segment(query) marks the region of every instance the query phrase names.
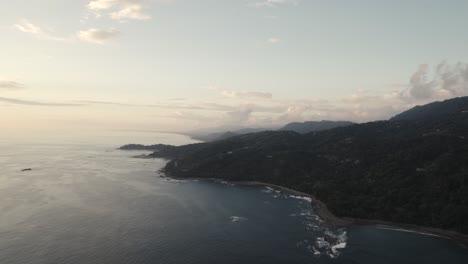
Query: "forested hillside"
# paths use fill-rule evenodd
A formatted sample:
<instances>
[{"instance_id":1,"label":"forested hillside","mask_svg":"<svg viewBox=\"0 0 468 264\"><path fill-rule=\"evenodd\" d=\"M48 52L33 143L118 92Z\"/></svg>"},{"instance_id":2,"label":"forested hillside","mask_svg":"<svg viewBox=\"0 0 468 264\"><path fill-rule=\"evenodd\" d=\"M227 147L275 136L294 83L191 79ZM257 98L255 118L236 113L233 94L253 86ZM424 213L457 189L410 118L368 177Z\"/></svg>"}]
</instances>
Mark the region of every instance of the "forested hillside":
<instances>
[{"instance_id":1,"label":"forested hillside","mask_svg":"<svg viewBox=\"0 0 468 264\"><path fill-rule=\"evenodd\" d=\"M329 209L338 216L375 219L443 228L468 233L468 114L463 110L468 104L468 98L464 97L413 109L399 115L391 120L352 125L319 132L315 132L302 135L291 131L270 131L237 136L215 142L189 145L159 151L152 154L153 157L169 157L173 160L167 164L164 170L169 176L184 177L207 177L238 181L260 181L279 185L315 195L319 199L326 203ZM422 118L420 108L429 113L436 111L444 114L430 114L433 118ZM462 107L452 107L453 103Z\"/></svg>"}]
</instances>

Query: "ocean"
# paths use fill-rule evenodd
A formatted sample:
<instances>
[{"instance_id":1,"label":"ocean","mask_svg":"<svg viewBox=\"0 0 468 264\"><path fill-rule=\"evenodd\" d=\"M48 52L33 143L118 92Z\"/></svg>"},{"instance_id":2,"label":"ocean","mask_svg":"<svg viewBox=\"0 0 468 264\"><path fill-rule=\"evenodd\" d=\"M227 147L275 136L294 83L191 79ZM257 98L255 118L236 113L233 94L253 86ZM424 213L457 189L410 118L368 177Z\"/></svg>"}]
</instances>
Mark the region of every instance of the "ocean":
<instances>
[{"instance_id":1,"label":"ocean","mask_svg":"<svg viewBox=\"0 0 468 264\"><path fill-rule=\"evenodd\" d=\"M77 137L60 135L32 138L4 138L0 140L0 264L101 263L165 264L216 263L424 263L468 263L468 248L443 238L371 226L353 226L343 229L330 229L325 227L306 199L285 194L266 187L238 185L221 181L199 180L176 180L159 177L156 172L168 161L161 159L140 159L132 157L149 152L117 150L118 146L130 143L152 144L161 143L177 145L196 142L184 136L150 132L114 131Z\"/></svg>"}]
</instances>

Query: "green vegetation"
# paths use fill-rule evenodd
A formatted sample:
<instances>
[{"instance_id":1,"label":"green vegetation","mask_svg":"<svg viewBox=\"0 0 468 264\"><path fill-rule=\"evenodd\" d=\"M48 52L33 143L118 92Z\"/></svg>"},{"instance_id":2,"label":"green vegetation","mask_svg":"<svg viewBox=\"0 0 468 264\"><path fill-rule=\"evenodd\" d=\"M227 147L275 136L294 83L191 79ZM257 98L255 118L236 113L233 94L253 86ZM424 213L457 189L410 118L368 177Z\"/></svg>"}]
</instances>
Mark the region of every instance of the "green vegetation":
<instances>
[{"instance_id":1,"label":"green vegetation","mask_svg":"<svg viewBox=\"0 0 468 264\"><path fill-rule=\"evenodd\" d=\"M368 219L374 219L442 228L468 233L468 112L468 96L445 101L437 104L438 114L433 114L433 107L419 107L415 118L413 109L399 115L407 118L394 118L389 121L381 121L336 128L302 135L291 131L268 131L237 136L209 143L195 144L158 150L150 156L155 157L169 157L173 160L167 164L164 170L169 176L182 177L206 177L237 181L259 181L283 186L300 191L312 194L324 202L335 215Z\"/></svg>"}]
</instances>

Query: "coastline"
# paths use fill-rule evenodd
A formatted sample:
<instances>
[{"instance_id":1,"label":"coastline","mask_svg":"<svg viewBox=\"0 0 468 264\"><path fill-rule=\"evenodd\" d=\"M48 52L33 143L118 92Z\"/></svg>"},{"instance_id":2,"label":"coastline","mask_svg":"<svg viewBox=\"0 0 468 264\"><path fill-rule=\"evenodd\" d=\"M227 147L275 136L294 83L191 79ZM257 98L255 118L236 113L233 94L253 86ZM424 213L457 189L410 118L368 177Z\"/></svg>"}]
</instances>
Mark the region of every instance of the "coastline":
<instances>
[{"instance_id":1,"label":"coastline","mask_svg":"<svg viewBox=\"0 0 468 264\"><path fill-rule=\"evenodd\" d=\"M252 182L247 181L245 182L231 182L237 184L251 186L262 186L275 188L286 193L312 198L311 202L315 212L327 225L341 227L341 226L362 225L374 226L383 229L416 233L422 235L429 235L452 240L461 244L465 247L468 247L468 235L453 231L430 227L401 223L397 223L388 221L369 219L364 219L345 217L338 217L328 210L327 205L312 195L294 190L284 187L272 184L252 181Z\"/></svg>"},{"instance_id":2,"label":"coastline","mask_svg":"<svg viewBox=\"0 0 468 264\"><path fill-rule=\"evenodd\" d=\"M446 239L451 240L460 244L464 247L468 248L468 235L464 234L454 231L431 227L415 225L414 224L398 223L388 221L373 219L362 219L356 218L345 217L341 218L351 222L351 225L362 226L375 226L380 229L385 229L406 232L414 233L422 235L433 236Z\"/></svg>"},{"instance_id":3,"label":"coastline","mask_svg":"<svg viewBox=\"0 0 468 264\"><path fill-rule=\"evenodd\" d=\"M277 185L263 182L253 181L231 181L215 178L184 178L172 177L162 172L160 172L169 178L189 180L192 179L216 181L223 181L238 185L262 187L269 187L280 191L286 194L294 195L303 197L307 197L311 199L311 203L315 213L324 221L325 226L332 227L364 226L373 226L380 229L386 229L390 230L414 233L447 239L458 243L464 247L468 247L468 235L467 235L454 231L430 227L411 224L399 223L375 219L365 219L346 217L337 217L327 208L326 204L318 199L313 195Z\"/></svg>"},{"instance_id":4,"label":"coastline","mask_svg":"<svg viewBox=\"0 0 468 264\"><path fill-rule=\"evenodd\" d=\"M311 203L315 213L323 220L325 225L328 226L338 227L343 226L348 226L350 223L350 221L342 218L337 217L332 213L328 209L325 203L319 200L314 196L310 194L298 191L292 189L277 185L268 183L253 181L231 181L232 183L240 185L248 186L269 187L280 191L284 193L303 197L307 197L311 199ZM212 179L215 180L220 180L218 179Z\"/></svg>"},{"instance_id":5,"label":"coastline","mask_svg":"<svg viewBox=\"0 0 468 264\"><path fill-rule=\"evenodd\" d=\"M312 195L284 187L273 184L251 181L232 182L231 183L249 186L262 186L275 188L286 193L311 198L311 202L315 213L329 226L344 227L353 225L370 226L374 226L381 229L386 229L398 231L416 233L422 235L429 235L452 240L461 244L465 247L468 247L468 235L453 231L430 227L401 223L372 219L364 219L345 217L338 217L328 210L327 205Z\"/></svg>"}]
</instances>

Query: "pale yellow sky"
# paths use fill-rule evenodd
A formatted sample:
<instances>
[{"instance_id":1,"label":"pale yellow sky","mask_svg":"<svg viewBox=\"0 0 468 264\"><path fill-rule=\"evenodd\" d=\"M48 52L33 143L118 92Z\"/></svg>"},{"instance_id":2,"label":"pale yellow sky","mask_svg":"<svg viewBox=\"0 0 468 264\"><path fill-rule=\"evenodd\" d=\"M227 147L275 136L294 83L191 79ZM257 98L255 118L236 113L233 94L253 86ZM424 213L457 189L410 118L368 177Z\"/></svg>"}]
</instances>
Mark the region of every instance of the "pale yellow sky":
<instances>
[{"instance_id":1,"label":"pale yellow sky","mask_svg":"<svg viewBox=\"0 0 468 264\"><path fill-rule=\"evenodd\" d=\"M98 131L126 129L177 131L205 128L265 127L280 126L288 122L326 119L362 122L387 118L414 105L468 94L468 36L464 25L468 24L468 3L464 1L402 1L324 1L289 0L279 1L256 0L215 1L163 0L28 0L0 1L0 136L55 131Z\"/></svg>"}]
</instances>

